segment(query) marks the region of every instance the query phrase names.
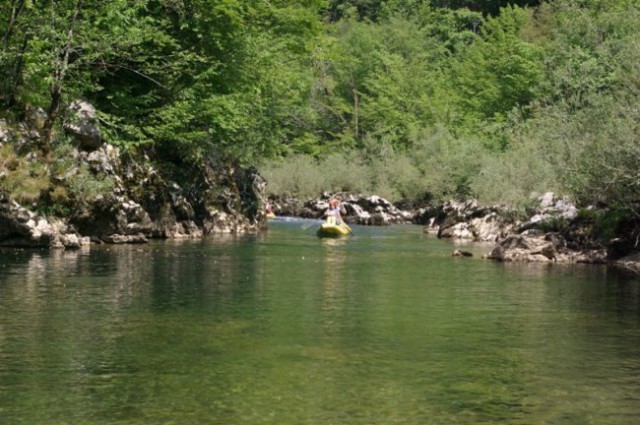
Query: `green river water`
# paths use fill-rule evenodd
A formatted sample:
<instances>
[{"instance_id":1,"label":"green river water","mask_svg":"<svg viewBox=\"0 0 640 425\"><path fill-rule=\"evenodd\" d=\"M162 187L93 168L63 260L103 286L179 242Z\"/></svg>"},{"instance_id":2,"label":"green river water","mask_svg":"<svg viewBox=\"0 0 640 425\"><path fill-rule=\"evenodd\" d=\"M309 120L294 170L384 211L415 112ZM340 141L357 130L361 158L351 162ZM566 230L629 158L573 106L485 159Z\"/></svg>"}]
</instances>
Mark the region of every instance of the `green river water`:
<instances>
[{"instance_id":1,"label":"green river water","mask_svg":"<svg viewBox=\"0 0 640 425\"><path fill-rule=\"evenodd\" d=\"M315 236L317 221L275 220L264 234L181 242L161 241L144 245L92 246L89 251L67 252L0 250L0 424L346 424L551 424L640 424L640 281L603 267L500 263L479 259L491 246L469 245L462 248L474 252L474 258L452 258L453 243L423 234L419 226L353 227L355 236L342 239L320 239Z\"/></svg>"}]
</instances>

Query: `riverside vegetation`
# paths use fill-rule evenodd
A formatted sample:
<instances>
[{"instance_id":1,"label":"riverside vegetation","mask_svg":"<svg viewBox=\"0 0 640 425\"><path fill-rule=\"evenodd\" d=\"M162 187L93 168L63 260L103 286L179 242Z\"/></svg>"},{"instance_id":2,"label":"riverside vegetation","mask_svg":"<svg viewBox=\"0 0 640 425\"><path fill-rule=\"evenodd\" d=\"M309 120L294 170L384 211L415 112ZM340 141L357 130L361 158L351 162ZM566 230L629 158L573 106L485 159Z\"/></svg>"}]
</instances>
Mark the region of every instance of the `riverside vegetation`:
<instances>
[{"instance_id":1,"label":"riverside vegetation","mask_svg":"<svg viewBox=\"0 0 640 425\"><path fill-rule=\"evenodd\" d=\"M149 207L157 198L172 199L172 221L185 217L201 227L212 210L255 216L259 199L246 203L236 178L207 178L256 167L267 180L269 193L306 197L325 191L374 193L391 200L417 205L464 197L527 208L531 193L551 191L569 196L580 209L594 204L606 208L594 230L611 238L622 232L636 238L640 195L639 105L640 101L640 6L633 0L573 0L504 2L463 0L312 0L263 2L204 0L190 2L161 0L126 1L62 0L43 3L26 0L11 0L0 4L0 93L1 111L0 184L5 196L37 212L61 217L78 226L90 227L85 219L95 201L116 193L149 209L152 222L168 221L159 207ZM94 106L99 146L114 146L126 165L123 171L148 167L141 179L122 179L100 167L89 167L75 151L100 149L80 144L68 125L74 118L73 104L80 98ZM151 174L164 185L143 185ZM172 233L156 229L157 235L190 233L184 229ZM187 202L181 213L174 201L179 198Z\"/></svg>"}]
</instances>

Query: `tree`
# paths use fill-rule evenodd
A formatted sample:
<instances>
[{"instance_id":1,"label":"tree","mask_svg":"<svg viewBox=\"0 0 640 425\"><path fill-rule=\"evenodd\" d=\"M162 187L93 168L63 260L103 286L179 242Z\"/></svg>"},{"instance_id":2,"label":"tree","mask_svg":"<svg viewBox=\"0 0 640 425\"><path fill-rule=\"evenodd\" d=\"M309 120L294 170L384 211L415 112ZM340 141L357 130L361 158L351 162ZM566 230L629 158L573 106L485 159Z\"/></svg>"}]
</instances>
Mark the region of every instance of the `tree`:
<instances>
[{"instance_id":1,"label":"tree","mask_svg":"<svg viewBox=\"0 0 640 425\"><path fill-rule=\"evenodd\" d=\"M640 156L638 137L640 133L639 118L636 105L640 102L640 39L635 24L640 18L640 9L636 2L612 1L603 2L580 2L560 1L543 5L540 12L552 27L545 54L547 58L541 87L539 109L531 121L529 136L545 148L549 159L561 172L561 178L567 189L582 203L602 203L638 212L640 189L637 167Z\"/></svg>"},{"instance_id":2,"label":"tree","mask_svg":"<svg viewBox=\"0 0 640 425\"><path fill-rule=\"evenodd\" d=\"M515 108L524 108L534 100L536 95L535 89L539 83L542 75L542 51L540 47L522 39L520 33L530 20L530 15L527 10L516 7L503 8L499 17L489 19L482 28L481 37L464 51L458 64L455 81L459 104L465 117L467 131L476 132L488 123L503 123L508 113ZM505 148L502 141L499 148Z\"/></svg>"},{"instance_id":3,"label":"tree","mask_svg":"<svg viewBox=\"0 0 640 425\"><path fill-rule=\"evenodd\" d=\"M0 98L2 98L5 106L13 106L15 102L17 91L21 81L21 74L24 61L24 54L29 37L27 33L20 34L21 26L23 18L32 7L31 2L23 0L13 0L0 6L0 16L6 16L7 20L0 23L0 30L2 34L2 50L0 50Z\"/></svg>"},{"instance_id":4,"label":"tree","mask_svg":"<svg viewBox=\"0 0 640 425\"><path fill-rule=\"evenodd\" d=\"M300 57L306 53L312 39L320 32L320 20L315 2L280 2L248 4L244 2L227 2L216 0L189 3L184 9L164 9L170 17L170 32L179 44L179 50L191 55L189 68L178 74L167 101L152 111L144 125L145 132L154 139L157 149L173 160L192 163L211 155L236 158L242 162L254 162L257 158L286 150L284 146L298 132L289 124L289 119L296 114L301 93L308 90Z\"/></svg>"},{"instance_id":5,"label":"tree","mask_svg":"<svg viewBox=\"0 0 640 425\"><path fill-rule=\"evenodd\" d=\"M72 100L102 89L98 84L99 78L115 69L125 69L157 84L153 77L145 73L140 64L140 58L133 59L129 54L149 40L166 40L159 26L145 15L147 2L122 0L107 2L92 0L56 0L49 2L36 3L15 1L13 10L23 12L14 14L5 32L6 45L4 61L20 64L12 81L10 91L12 98L19 98L22 103L43 107L47 113L42 134L41 149L45 154L49 152L55 126L60 123L60 114L66 104ZM12 39L21 40L21 49L16 49L11 43Z\"/></svg>"}]
</instances>

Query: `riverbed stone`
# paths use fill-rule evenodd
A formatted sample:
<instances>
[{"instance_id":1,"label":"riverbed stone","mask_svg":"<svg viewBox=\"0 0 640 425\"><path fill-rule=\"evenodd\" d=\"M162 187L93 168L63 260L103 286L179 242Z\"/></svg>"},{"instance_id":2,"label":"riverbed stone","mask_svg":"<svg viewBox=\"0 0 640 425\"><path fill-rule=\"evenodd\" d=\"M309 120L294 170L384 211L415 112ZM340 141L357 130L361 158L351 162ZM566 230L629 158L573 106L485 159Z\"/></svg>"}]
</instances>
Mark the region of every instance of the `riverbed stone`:
<instances>
[{"instance_id":1,"label":"riverbed stone","mask_svg":"<svg viewBox=\"0 0 640 425\"><path fill-rule=\"evenodd\" d=\"M88 245L89 241L67 225L62 220L52 217L48 219L46 216L40 215L28 210L2 193L0 197L0 246L17 247L26 247L60 249L75 249Z\"/></svg>"},{"instance_id":2,"label":"riverbed stone","mask_svg":"<svg viewBox=\"0 0 640 425\"><path fill-rule=\"evenodd\" d=\"M141 233L133 234L121 234L113 233L115 234L110 234L103 237L102 238L103 241L111 244L141 244L149 242L145 235Z\"/></svg>"},{"instance_id":3,"label":"riverbed stone","mask_svg":"<svg viewBox=\"0 0 640 425\"><path fill-rule=\"evenodd\" d=\"M463 239L485 242L494 242L510 233L515 221L510 217L506 208L499 206L480 207L476 200L468 200L464 201L450 200L443 204L440 209L432 210L424 210L420 212L421 216L420 221L425 224L425 218L431 216L426 225L425 233L437 229L438 238Z\"/></svg>"},{"instance_id":4,"label":"riverbed stone","mask_svg":"<svg viewBox=\"0 0 640 425\"><path fill-rule=\"evenodd\" d=\"M636 274L640 274L640 251L635 251L621 258L614 261L613 264L617 267L622 269Z\"/></svg>"}]
</instances>

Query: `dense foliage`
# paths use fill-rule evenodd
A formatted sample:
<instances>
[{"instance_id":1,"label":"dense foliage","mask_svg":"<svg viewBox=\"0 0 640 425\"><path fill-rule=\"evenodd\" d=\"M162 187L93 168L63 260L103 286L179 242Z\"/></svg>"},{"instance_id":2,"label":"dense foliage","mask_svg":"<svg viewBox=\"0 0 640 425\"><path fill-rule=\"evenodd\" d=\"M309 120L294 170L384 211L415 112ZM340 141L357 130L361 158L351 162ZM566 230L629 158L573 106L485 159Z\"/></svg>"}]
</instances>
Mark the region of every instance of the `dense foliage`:
<instances>
[{"instance_id":1,"label":"dense foliage","mask_svg":"<svg viewBox=\"0 0 640 425\"><path fill-rule=\"evenodd\" d=\"M37 151L44 159L68 145L62 127L69 102L82 97L97 107L105 140L128 151L145 152L162 166L179 169L214 158L259 166L270 181L271 191L307 194L340 189L373 192L395 199L420 200L472 195L488 202L524 203L531 192L553 190L568 194L584 204L597 202L637 211L640 198L640 145L638 141L640 117L640 34L635 27L640 18L640 6L634 0L592 0L514 1L508 7L499 1L319 0L274 1L208 0L52 0L10 0L0 3L0 99L4 121L18 120L36 108L45 111ZM14 164L8 173L0 170L0 182L15 191L26 181L20 174L43 175L41 170L24 171L26 166L11 148L0 149L0 165ZM43 189L35 183L30 192Z\"/></svg>"}]
</instances>

